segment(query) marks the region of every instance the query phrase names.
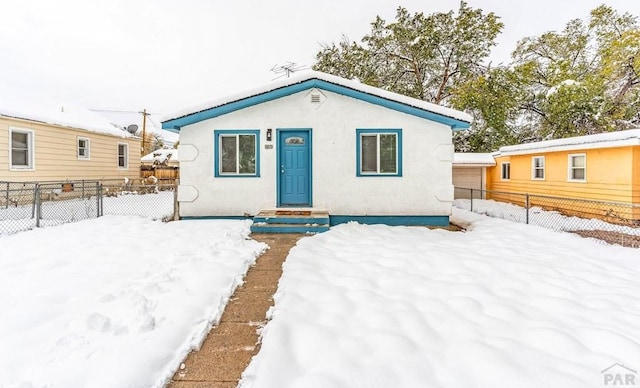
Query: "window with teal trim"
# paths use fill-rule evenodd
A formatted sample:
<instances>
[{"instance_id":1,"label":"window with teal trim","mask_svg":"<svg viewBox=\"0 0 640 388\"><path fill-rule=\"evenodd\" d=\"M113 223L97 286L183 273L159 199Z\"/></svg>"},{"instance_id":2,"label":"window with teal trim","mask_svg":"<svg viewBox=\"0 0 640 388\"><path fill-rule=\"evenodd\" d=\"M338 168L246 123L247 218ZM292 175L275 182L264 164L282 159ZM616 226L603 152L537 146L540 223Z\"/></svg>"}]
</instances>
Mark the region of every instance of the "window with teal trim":
<instances>
[{"instance_id":1,"label":"window with teal trim","mask_svg":"<svg viewBox=\"0 0 640 388\"><path fill-rule=\"evenodd\" d=\"M402 131L399 129L356 129L357 176L402 176Z\"/></svg>"},{"instance_id":2,"label":"window with teal trim","mask_svg":"<svg viewBox=\"0 0 640 388\"><path fill-rule=\"evenodd\" d=\"M259 143L260 135L259 130L214 130L215 158L215 177L255 177L259 176Z\"/></svg>"}]
</instances>

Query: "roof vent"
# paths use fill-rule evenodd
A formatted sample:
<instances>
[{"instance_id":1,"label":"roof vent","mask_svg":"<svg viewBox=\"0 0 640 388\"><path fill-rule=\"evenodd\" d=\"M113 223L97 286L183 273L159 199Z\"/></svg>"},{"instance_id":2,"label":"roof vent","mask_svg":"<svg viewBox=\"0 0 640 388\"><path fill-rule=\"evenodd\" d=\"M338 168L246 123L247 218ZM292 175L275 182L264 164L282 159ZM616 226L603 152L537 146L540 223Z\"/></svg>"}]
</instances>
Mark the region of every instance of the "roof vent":
<instances>
[{"instance_id":1,"label":"roof vent","mask_svg":"<svg viewBox=\"0 0 640 388\"><path fill-rule=\"evenodd\" d=\"M322 91L317 88L313 88L306 93L304 98L311 103L313 109L320 109L327 97L326 96Z\"/></svg>"}]
</instances>

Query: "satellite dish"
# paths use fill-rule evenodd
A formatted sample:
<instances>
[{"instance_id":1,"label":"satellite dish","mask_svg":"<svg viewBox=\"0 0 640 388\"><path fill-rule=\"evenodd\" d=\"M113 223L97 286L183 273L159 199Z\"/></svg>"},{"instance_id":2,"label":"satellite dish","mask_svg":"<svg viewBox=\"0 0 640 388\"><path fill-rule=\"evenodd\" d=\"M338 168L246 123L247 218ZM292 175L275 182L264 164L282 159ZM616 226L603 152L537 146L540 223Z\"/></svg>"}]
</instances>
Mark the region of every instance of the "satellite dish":
<instances>
[{"instance_id":1,"label":"satellite dish","mask_svg":"<svg viewBox=\"0 0 640 388\"><path fill-rule=\"evenodd\" d=\"M134 124L130 124L126 129L129 133L134 134L136 133L138 129L138 125Z\"/></svg>"}]
</instances>

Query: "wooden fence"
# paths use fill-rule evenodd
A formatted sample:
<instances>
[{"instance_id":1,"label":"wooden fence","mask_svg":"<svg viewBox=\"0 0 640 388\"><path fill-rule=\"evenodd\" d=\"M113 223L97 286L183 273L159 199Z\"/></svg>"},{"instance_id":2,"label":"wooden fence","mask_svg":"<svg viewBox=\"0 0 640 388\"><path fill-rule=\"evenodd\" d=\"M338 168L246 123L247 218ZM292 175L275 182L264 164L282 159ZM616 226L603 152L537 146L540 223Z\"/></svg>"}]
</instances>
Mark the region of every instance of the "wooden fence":
<instances>
[{"instance_id":1,"label":"wooden fence","mask_svg":"<svg viewBox=\"0 0 640 388\"><path fill-rule=\"evenodd\" d=\"M156 166L142 165L140 169L141 178L147 178L153 175L160 181L174 181L180 177L179 171L179 167L175 166Z\"/></svg>"}]
</instances>

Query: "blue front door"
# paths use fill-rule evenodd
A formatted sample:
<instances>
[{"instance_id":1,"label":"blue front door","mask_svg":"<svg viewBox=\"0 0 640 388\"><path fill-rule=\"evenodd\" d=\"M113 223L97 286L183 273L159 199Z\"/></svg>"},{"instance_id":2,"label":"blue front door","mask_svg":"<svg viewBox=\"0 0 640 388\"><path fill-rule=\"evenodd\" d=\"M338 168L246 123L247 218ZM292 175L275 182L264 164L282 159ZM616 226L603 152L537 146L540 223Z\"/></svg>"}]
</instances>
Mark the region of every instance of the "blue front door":
<instances>
[{"instance_id":1,"label":"blue front door","mask_svg":"<svg viewBox=\"0 0 640 388\"><path fill-rule=\"evenodd\" d=\"M311 163L310 130L283 130L279 132L279 138L278 142L279 150L278 158L279 164L279 206L311 206Z\"/></svg>"}]
</instances>

